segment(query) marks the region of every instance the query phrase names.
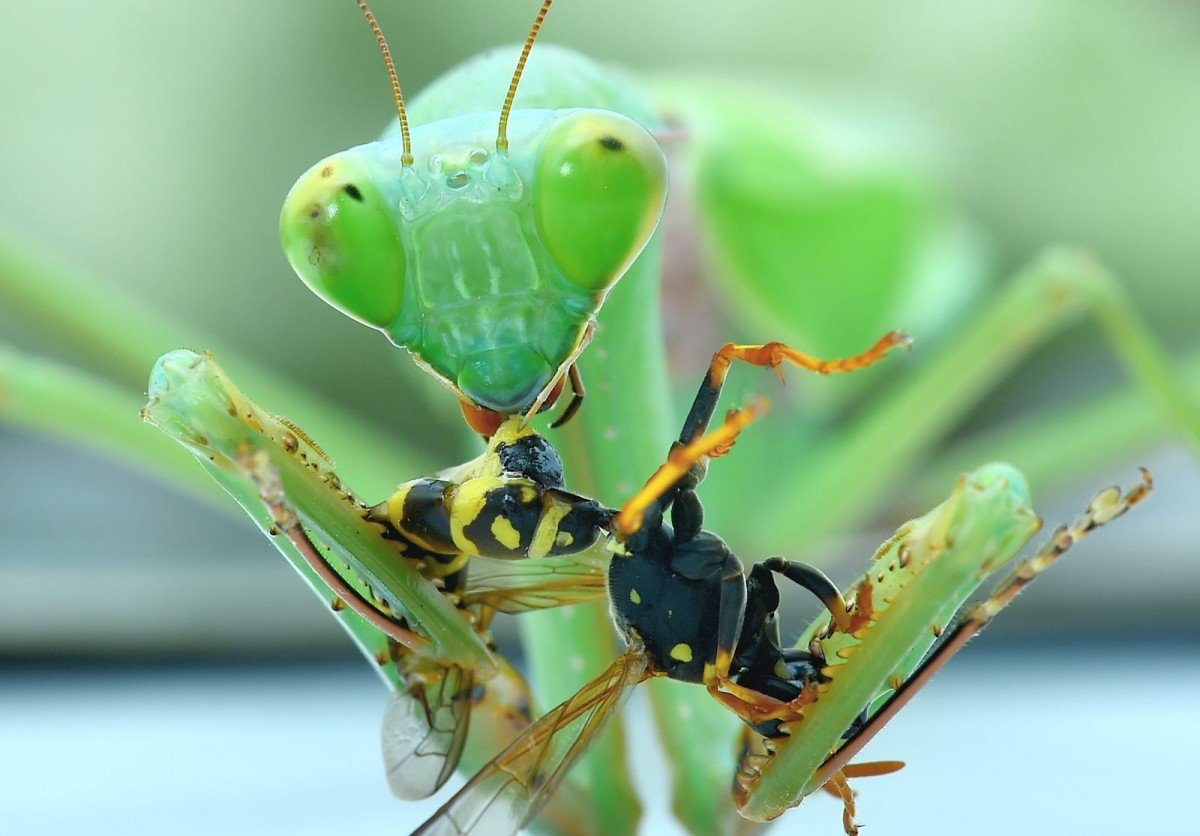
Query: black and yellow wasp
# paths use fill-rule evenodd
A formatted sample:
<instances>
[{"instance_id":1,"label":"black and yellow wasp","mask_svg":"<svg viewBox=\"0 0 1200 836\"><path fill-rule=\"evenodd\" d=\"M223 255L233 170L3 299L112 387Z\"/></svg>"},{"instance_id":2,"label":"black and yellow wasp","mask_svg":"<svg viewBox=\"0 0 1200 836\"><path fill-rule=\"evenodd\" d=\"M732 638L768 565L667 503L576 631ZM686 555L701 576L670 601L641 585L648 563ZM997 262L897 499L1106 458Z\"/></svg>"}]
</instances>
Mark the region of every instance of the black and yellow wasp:
<instances>
[{"instance_id":1,"label":"black and yellow wasp","mask_svg":"<svg viewBox=\"0 0 1200 836\"><path fill-rule=\"evenodd\" d=\"M565 491L560 456L545 439L513 417L503 422L478 458L431 476L402 483L386 501L369 506L338 483L339 494L394 547L397 558L411 562L465 613L473 628L495 650L488 632L494 615L585 601L603 596L607 556L602 543L614 513L594 500ZM531 722L529 689L517 672L495 653L497 669L482 680L471 667L429 653L428 644L389 603L384 590L376 589L336 556L319 547L285 503L281 494L260 481L260 489L281 533L286 534L336 597L334 608L349 607L387 637L387 647L378 662L394 666L400 686L393 694L383 720L383 753L390 787L397 796L410 800L424 798L436 791L455 771L465 743L472 713L489 712L491 724L504 726L494 736L510 740Z\"/></svg>"},{"instance_id":2,"label":"black and yellow wasp","mask_svg":"<svg viewBox=\"0 0 1200 836\"><path fill-rule=\"evenodd\" d=\"M561 460L552 445L530 428L521 428L519 419L508 419L490 439L486 450L478 459L429 478L416 479L400 485L389 499L370 509L367 518L380 524L402 554L419 562L424 573L469 611L476 629L486 632L495 611L518 612L531 607L582 601L602 595L603 572L576 568L565 575L551 575L549 558L583 553L601 539L612 513L594 500L564 490ZM505 664L501 681L479 682L470 669L423 657L397 644L395 662L409 690L394 692L383 720L383 753L390 787L401 799L424 798L441 786L454 772L464 745L470 718L482 695L503 688L517 698L497 701L512 706L517 722L529 723L530 700L527 687ZM486 566L485 558L523 562L528 575L514 574L512 564ZM475 558L472 575L468 575L470 558Z\"/></svg>"}]
</instances>

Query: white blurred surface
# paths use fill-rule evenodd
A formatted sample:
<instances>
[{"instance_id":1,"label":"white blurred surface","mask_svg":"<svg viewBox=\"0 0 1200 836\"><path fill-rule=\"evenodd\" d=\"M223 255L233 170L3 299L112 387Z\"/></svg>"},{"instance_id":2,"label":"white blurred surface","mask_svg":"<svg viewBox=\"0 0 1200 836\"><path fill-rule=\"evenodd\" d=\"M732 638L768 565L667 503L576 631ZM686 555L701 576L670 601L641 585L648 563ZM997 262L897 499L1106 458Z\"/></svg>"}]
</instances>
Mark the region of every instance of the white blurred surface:
<instances>
[{"instance_id":1,"label":"white blurred surface","mask_svg":"<svg viewBox=\"0 0 1200 836\"><path fill-rule=\"evenodd\" d=\"M5 671L0 690L0 802L6 833L321 834L359 832L407 833L437 804L406 804L390 798L383 777L376 736L386 694L365 665L304 668L98 669ZM949 667L867 750L864 759L903 758L910 765L897 775L859 781L859 819L871 834L993 834L1066 832L1100 834L1176 831L1188 818L1182 805L1194 783L1200 740L1194 695L1200 690L1200 652L1196 644L1171 646L1147 628L1145 649L1132 644L1115 647L1096 644L1049 648L1031 657L979 641ZM840 808L823 794L788 814L774 832L840 833ZM670 833L658 787L650 789L645 833ZM664 775L649 753L638 753L640 778ZM632 734L644 738L649 726L638 721Z\"/></svg>"}]
</instances>

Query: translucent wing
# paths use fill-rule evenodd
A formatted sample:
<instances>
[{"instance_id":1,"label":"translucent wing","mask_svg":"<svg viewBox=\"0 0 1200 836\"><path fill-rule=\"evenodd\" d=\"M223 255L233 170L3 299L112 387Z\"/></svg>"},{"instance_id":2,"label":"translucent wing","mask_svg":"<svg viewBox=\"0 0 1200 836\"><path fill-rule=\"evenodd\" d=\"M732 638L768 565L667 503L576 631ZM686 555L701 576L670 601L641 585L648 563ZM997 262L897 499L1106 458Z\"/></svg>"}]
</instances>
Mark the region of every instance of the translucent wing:
<instances>
[{"instance_id":1,"label":"translucent wing","mask_svg":"<svg viewBox=\"0 0 1200 836\"><path fill-rule=\"evenodd\" d=\"M480 744L480 751L495 753L505 749L533 724L533 699L527 684L521 676L502 656L498 656L497 674L484 681L476 681L471 691L471 734Z\"/></svg>"},{"instance_id":2,"label":"translucent wing","mask_svg":"<svg viewBox=\"0 0 1200 836\"><path fill-rule=\"evenodd\" d=\"M606 577L609 555L600 549L594 548L586 552L566 557L550 557L507 560L472 557L466 588L461 597L464 604L482 604L501 612L512 614L599 599L606 595Z\"/></svg>"},{"instance_id":3,"label":"translucent wing","mask_svg":"<svg viewBox=\"0 0 1200 836\"><path fill-rule=\"evenodd\" d=\"M382 729L382 749L388 782L393 793L401 799L418 801L435 793L456 770L466 739L470 716L473 675L466 669L456 666L443 666L414 656L410 666L401 675L409 688L393 692L384 715Z\"/></svg>"},{"instance_id":4,"label":"translucent wing","mask_svg":"<svg viewBox=\"0 0 1200 836\"><path fill-rule=\"evenodd\" d=\"M572 697L543 716L507 749L484 767L445 805L414 833L462 836L469 834L514 834L531 821L616 710L622 705L635 686L647 677L647 660L641 647L632 647L599 676Z\"/></svg>"}]
</instances>

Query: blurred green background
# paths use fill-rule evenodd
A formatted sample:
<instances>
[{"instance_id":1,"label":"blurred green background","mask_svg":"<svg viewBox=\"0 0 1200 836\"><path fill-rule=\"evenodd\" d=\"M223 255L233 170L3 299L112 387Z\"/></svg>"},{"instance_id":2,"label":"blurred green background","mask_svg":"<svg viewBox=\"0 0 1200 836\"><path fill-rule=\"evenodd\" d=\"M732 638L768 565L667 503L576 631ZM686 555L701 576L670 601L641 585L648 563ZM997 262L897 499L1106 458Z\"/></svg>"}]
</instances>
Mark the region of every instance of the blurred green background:
<instances>
[{"instance_id":1,"label":"blurred green background","mask_svg":"<svg viewBox=\"0 0 1200 836\"><path fill-rule=\"evenodd\" d=\"M461 429L429 406L446 398L383 339L331 310L301 287L282 257L276 236L279 205L296 176L323 155L374 138L391 114L390 94L375 43L352 4L87 2L0 4L0 229L87 270L101 287L120 287L181 323L178 345L201 349L200 335L212 335L411 441L437 466L462 458ZM1178 358L1196 351L1200 310L1200 5L1169 0L1009 0L991 3L760 0L754 4L561 0L550 15L544 38L640 71L737 79L799 100L904 160L979 231L993 279L1008 275L1047 243L1070 242L1091 247L1116 274ZM0 428L0 654L12 664L156 654L184 661L230 654L282 657L351 652L335 627L244 520L166 490L122 465L21 431ZM1038 502L1048 519L1066 518L1104 481L1132 482L1135 463L1152 464L1162 489L1152 501L1039 584L994 630L1030 633L1047 628L1108 638L1136 623L1193 649L1198 589L1197 467L1178 445L1163 445L1100 472L1079 472L1079 484ZM484 47L522 38L534 3L379 3L377 10L409 93ZM1091 324L1085 324L1038 353L973 415L973 424L1036 411L1065 392L1096 390L1123 380ZM0 339L41 355L74 357L20 316L0 308ZM885 518L848 546L857 561L895 520ZM337 442L312 432L337 458Z\"/></svg>"},{"instance_id":2,"label":"blurred green background","mask_svg":"<svg viewBox=\"0 0 1200 836\"><path fill-rule=\"evenodd\" d=\"M157 4L6 4L0 12L0 148L6 160L0 222L7 232L84 269L99 287L118 287L180 323L177 345L201 349L210 334L408 441L429 468L464 457L462 428L445 418L446 395L381 337L341 316L302 288L282 258L276 232L280 202L295 178L316 159L375 136L392 113L389 88L370 33L351 3ZM1200 200L1200 11L1173 2L1010 2L968 7L925 0L847 4L766 0L751 7L670 3L558 4L544 37L646 73L745 81L749 88L789 96L837 126L850 145L874 144L926 182L929 194L967 219L988 257L984 272L998 282L1048 243L1086 244L1120 277L1137 304L1179 357L1196 349ZM141 560L154 571L206 573L204 546L179 533L181 515L208 535L217 525L255 550L240 521L203 517L192 502L169 514L114 495L112 468L66 448L32 449L32 437L3 430L14 496L4 503L8 549L42 556L19 571L39 572ZM533 10L520 3L378 4L409 95L460 60L490 45L520 40ZM1093 324L1085 322L1038 352L973 414L974 426L1015 414L1036 414L1048 403L1117 384L1122 377ZM63 341L0 309L0 335L25 350L80 360ZM668 322L674 333L703 335L679 351L687 358L683 391L716 343L732 336L732 325ZM1079 487L1063 494L1067 515L1103 480L1128 480L1145 453L1132 449L1121 467L1079 468ZM1172 550L1180 547L1185 516L1152 523L1139 523ZM668 270L696 279L691 238L668 252ZM135 531L144 554L95 536L97 530ZM735 379L734 397L776 392L750 373ZM38 651L13 637L32 629L23 616L7 634L10 650ZM284 415L304 415L302 388L294 401L267 405ZM197 556L165 567L160 555L179 548ZM102 493L78 487L88 472L100 474ZM249 601L235 575L222 594ZM337 456L337 443L304 420L303 424ZM1194 467L1180 458L1179 472L1195 486ZM716 507L713 523L737 543ZM770 445L770 430L743 442ZM1188 492L1166 490L1156 507ZM121 382L144 392L142 375ZM775 336L741 328L745 339ZM104 601L84 596L102 614Z\"/></svg>"}]
</instances>

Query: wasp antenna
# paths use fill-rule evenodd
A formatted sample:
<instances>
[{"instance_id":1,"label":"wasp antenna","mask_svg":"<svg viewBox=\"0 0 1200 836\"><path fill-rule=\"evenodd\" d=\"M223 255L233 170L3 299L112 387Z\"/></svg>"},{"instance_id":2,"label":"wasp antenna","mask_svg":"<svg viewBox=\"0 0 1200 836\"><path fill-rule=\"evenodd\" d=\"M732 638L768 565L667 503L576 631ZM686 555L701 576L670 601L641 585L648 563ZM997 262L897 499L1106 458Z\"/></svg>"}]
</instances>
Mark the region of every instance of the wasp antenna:
<instances>
[{"instance_id":1,"label":"wasp antenna","mask_svg":"<svg viewBox=\"0 0 1200 836\"><path fill-rule=\"evenodd\" d=\"M386 66L391 82L400 122L403 148L401 161L403 166L407 167L413 165L413 157L411 151L411 141L408 122L402 92L390 51L380 26L365 0L357 0L358 5L374 33L385 61Z\"/></svg>"},{"instance_id":2,"label":"wasp antenna","mask_svg":"<svg viewBox=\"0 0 1200 836\"><path fill-rule=\"evenodd\" d=\"M527 60L533 45L538 35L553 0L544 0L525 43L517 64L502 110L499 123L496 147L498 152L506 152L508 148L507 125L516 91Z\"/></svg>"}]
</instances>

